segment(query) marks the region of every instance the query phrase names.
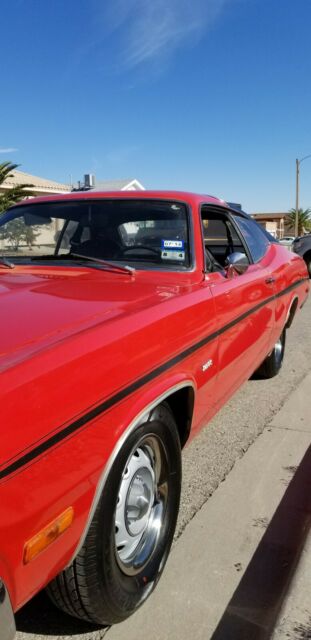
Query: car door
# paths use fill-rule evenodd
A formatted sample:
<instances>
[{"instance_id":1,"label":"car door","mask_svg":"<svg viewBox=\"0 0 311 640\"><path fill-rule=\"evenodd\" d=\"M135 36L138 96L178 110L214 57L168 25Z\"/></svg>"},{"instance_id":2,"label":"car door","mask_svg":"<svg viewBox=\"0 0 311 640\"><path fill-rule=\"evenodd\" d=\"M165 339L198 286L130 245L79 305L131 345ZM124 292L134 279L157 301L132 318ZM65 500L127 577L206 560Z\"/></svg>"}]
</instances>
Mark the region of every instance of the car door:
<instances>
[{"instance_id":1,"label":"car door","mask_svg":"<svg viewBox=\"0 0 311 640\"><path fill-rule=\"evenodd\" d=\"M253 235L246 243L244 225L239 223L242 216L232 215L224 209L207 206L201 208L205 250L211 255L215 265L209 276L210 287L215 303L217 322L219 334L218 369L216 400L218 406L224 403L244 381L248 379L268 353L271 342L271 337L275 321L275 303L273 279L268 268L265 266L264 257L268 249L269 242L263 237L263 242L253 241ZM235 272L231 278L226 267L226 259L234 252L244 253L247 257L248 265L245 272L239 275Z\"/></svg>"}]
</instances>

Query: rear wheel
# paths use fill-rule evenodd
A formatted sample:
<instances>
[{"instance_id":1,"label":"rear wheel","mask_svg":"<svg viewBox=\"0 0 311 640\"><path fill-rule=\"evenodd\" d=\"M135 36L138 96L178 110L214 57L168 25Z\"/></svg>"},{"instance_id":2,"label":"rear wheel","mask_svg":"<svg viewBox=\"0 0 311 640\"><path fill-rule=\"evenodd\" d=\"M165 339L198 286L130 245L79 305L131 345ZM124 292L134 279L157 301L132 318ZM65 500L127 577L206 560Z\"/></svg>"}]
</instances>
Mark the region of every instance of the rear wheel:
<instances>
[{"instance_id":1,"label":"rear wheel","mask_svg":"<svg viewBox=\"0 0 311 640\"><path fill-rule=\"evenodd\" d=\"M307 254L309 255L305 256L305 260L308 271L309 276L311 279L311 254Z\"/></svg>"},{"instance_id":2,"label":"rear wheel","mask_svg":"<svg viewBox=\"0 0 311 640\"><path fill-rule=\"evenodd\" d=\"M275 344L273 349L256 372L259 377L268 379L273 377L277 375L281 368L284 356L286 339L286 330L284 329L280 337Z\"/></svg>"},{"instance_id":3,"label":"rear wheel","mask_svg":"<svg viewBox=\"0 0 311 640\"><path fill-rule=\"evenodd\" d=\"M48 587L48 593L55 604L64 611L79 618L99 624L112 624L124 620L140 606L153 590L163 570L173 538L179 507L181 476L181 459L179 438L174 418L167 407L161 406L160 419L147 422L130 435L120 451L110 472L83 547L70 567L61 573Z\"/></svg>"}]
</instances>

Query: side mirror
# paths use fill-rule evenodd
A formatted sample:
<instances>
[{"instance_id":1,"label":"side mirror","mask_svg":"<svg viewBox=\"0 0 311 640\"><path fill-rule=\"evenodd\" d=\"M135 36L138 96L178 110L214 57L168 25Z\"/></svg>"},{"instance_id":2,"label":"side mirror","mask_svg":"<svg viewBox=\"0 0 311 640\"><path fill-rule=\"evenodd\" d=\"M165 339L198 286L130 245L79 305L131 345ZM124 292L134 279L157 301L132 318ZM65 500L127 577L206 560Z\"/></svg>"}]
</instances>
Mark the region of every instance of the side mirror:
<instances>
[{"instance_id":1,"label":"side mirror","mask_svg":"<svg viewBox=\"0 0 311 640\"><path fill-rule=\"evenodd\" d=\"M226 269L228 278L232 278L236 275L241 275L246 272L249 265L249 261L247 257L244 253L238 252L232 252L227 258L225 264Z\"/></svg>"}]
</instances>

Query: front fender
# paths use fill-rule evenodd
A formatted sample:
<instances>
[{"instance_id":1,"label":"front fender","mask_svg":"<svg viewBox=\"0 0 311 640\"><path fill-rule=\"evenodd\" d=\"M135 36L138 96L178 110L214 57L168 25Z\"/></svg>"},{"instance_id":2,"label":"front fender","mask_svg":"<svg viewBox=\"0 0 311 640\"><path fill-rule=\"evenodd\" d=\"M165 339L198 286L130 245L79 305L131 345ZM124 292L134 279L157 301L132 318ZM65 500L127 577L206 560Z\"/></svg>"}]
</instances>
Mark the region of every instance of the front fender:
<instances>
[{"instance_id":1,"label":"front fender","mask_svg":"<svg viewBox=\"0 0 311 640\"><path fill-rule=\"evenodd\" d=\"M129 423L118 439L114 448L110 456L103 469L102 473L99 478L91 507L83 533L80 539L79 544L67 566L70 565L79 552L84 542L95 512L107 478L115 460L124 443L132 432L147 419L152 410L158 405L175 392L187 387L192 388L195 394L196 390L195 379L182 374L178 374L169 379L164 380L147 391L144 395L137 398L132 403L130 412L128 416Z\"/></svg>"}]
</instances>

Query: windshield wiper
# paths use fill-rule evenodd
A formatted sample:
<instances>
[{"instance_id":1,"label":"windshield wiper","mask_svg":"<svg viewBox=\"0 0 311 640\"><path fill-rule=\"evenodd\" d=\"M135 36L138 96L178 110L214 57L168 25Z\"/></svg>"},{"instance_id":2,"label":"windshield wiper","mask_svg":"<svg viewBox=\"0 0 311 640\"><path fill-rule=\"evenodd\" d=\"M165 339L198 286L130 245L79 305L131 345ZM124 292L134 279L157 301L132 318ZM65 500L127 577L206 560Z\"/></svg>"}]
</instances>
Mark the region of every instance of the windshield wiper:
<instances>
[{"instance_id":1,"label":"windshield wiper","mask_svg":"<svg viewBox=\"0 0 311 640\"><path fill-rule=\"evenodd\" d=\"M71 252L66 254L58 254L56 255L52 254L41 256L31 256L31 261L55 261L60 260L69 261L73 258L77 258L82 260L89 261L102 265L111 271L133 275L134 275L136 269L127 265L125 266L117 265L109 261L98 258L92 256L88 256L81 254Z\"/></svg>"},{"instance_id":2,"label":"windshield wiper","mask_svg":"<svg viewBox=\"0 0 311 640\"><path fill-rule=\"evenodd\" d=\"M129 274L133 276L135 272L135 268L129 266L125 266L115 265L114 263L98 258L90 256L86 256L81 254L75 253L69 253L68 258L72 257L94 262L104 266L108 269L116 272Z\"/></svg>"},{"instance_id":3,"label":"windshield wiper","mask_svg":"<svg viewBox=\"0 0 311 640\"><path fill-rule=\"evenodd\" d=\"M4 256L0 256L0 266L3 266L7 268L11 269L15 268L15 264L7 260Z\"/></svg>"}]
</instances>

